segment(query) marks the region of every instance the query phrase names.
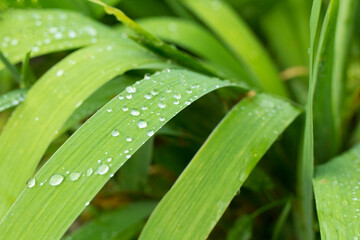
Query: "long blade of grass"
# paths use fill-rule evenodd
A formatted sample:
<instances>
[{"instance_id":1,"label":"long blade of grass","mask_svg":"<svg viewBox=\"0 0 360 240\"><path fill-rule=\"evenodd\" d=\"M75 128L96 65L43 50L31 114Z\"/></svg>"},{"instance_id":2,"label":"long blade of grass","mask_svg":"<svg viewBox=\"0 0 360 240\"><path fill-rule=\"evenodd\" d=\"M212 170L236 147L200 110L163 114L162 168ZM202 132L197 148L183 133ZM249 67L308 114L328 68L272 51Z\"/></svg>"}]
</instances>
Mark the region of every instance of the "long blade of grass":
<instances>
[{"instance_id":1,"label":"long blade of grass","mask_svg":"<svg viewBox=\"0 0 360 240\"><path fill-rule=\"evenodd\" d=\"M188 105L203 95L218 88L226 86L234 86L230 82L222 81L184 70L165 70L130 86L123 92L108 103L95 114L66 141L38 172L13 205L0 225L0 231L4 239L45 239L61 237L69 226L101 188L126 161L157 131L176 114ZM274 135L269 133L270 138Z\"/></svg>"},{"instance_id":2,"label":"long blade of grass","mask_svg":"<svg viewBox=\"0 0 360 240\"><path fill-rule=\"evenodd\" d=\"M321 235L322 239L356 239L360 238L360 227L359 223L360 213L360 197L358 193L360 182L359 172L360 168L360 145L357 145L350 150L327 163L316 167L314 181L313 179L316 203L320 226Z\"/></svg>"},{"instance_id":3,"label":"long blade of grass","mask_svg":"<svg viewBox=\"0 0 360 240\"><path fill-rule=\"evenodd\" d=\"M157 203L155 202L136 202L126 206L118 209L103 213L72 234L68 237L64 238L64 240L78 240L85 239L89 240L108 239L113 239L120 234L125 230L135 224L143 220L148 217L155 207Z\"/></svg>"},{"instance_id":4,"label":"long blade of grass","mask_svg":"<svg viewBox=\"0 0 360 240\"><path fill-rule=\"evenodd\" d=\"M111 38L119 38L119 34L100 24L80 14L68 11L61 10L38 10L32 9L31 11L25 10L8 10L1 14L0 29L0 49L9 60L10 62L15 63L22 60L26 53L32 50L32 57L53 52L77 48ZM0 69L5 66L0 62ZM19 34L22 36L20 39Z\"/></svg>"},{"instance_id":5,"label":"long blade of grass","mask_svg":"<svg viewBox=\"0 0 360 240\"><path fill-rule=\"evenodd\" d=\"M235 195L259 160L277 138L299 113L299 110L288 103L267 95L259 94L252 98L248 98L235 106L227 115L209 137L187 167L169 192L163 198L151 216L139 239L205 239L220 218Z\"/></svg>"},{"instance_id":6,"label":"long blade of grass","mask_svg":"<svg viewBox=\"0 0 360 240\"><path fill-rule=\"evenodd\" d=\"M318 54L315 63L317 83L314 99L314 127L315 149L315 160L320 163L324 162L339 153L342 145L342 121L341 108L343 104L342 99L342 94L343 90L346 62L346 58L350 44L354 16L356 8L357 0L341 1L334 0L329 3L329 5L323 27L323 31L319 41L321 41Z\"/></svg>"},{"instance_id":7,"label":"long blade of grass","mask_svg":"<svg viewBox=\"0 0 360 240\"><path fill-rule=\"evenodd\" d=\"M95 45L75 52L50 69L29 91L25 102L18 107L9 120L0 137L0 193L0 217L4 215L21 191L26 181L33 173L44 152L62 126L71 115L82 103L89 96L106 82L128 70L147 66L153 63L158 63L162 61L131 41L121 39L113 43Z\"/></svg>"},{"instance_id":8,"label":"long blade of grass","mask_svg":"<svg viewBox=\"0 0 360 240\"><path fill-rule=\"evenodd\" d=\"M7 93L0 96L0 112L12 107L14 107L18 105L25 100L25 98L27 91L26 89L18 89Z\"/></svg>"},{"instance_id":9,"label":"long blade of grass","mask_svg":"<svg viewBox=\"0 0 360 240\"><path fill-rule=\"evenodd\" d=\"M7 58L3 53L4 52L0 51L0 63L1 63L8 69L12 76L15 80L16 82L20 84L21 80L21 75L17 68L13 64L9 62Z\"/></svg>"},{"instance_id":10,"label":"long blade of grass","mask_svg":"<svg viewBox=\"0 0 360 240\"><path fill-rule=\"evenodd\" d=\"M306 111L304 133L302 149L302 153L300 157L298 169L297 185L299 206L298 212L299 216L296 223L299 230L298 235L298 239L308 239L310 240L314 238L313 227L313 195L312 182L314 163L314 143L313 120L313 102L316 83L316 79L314 76L314 58L314 53L317 46L315 40L318 28L318 23L320 15L321 5L321 0L314 0L311 12L310 23L310 30L309 75L309 86L308 97L306 105Z\"/></svg>"},{"instance_id":11,"label":"long blade of grass","mask_svg":"<svg viewBox=\"0 0 360 240\"><path fill-rule=\"evenodd\" d=\"M25 57L22 64L21 73L21 87L24 88L30 88L32 85L36 80L34 74L31 69L29 64L31 55L31 51L29 51L25 56Z\"/></svg>"},{"instance_id":12,"label":"long blade of grass","mask_svg":"<svg viewBox=\"0 0 360 240\"><path fill-rule=\"evenodd\" d=\"M174 43L179 46L217 64L218 65L231 70L232 74L229 72L230 77L242 79L250 83L243 68L221 43L204 28L196 23L188 20L171 17L163 17L157 18L141 19L137 21L140 26L162 39Z\"/></svg>"},{"instance_id":13,"label":"long blade of grass","mask_svg":"<svg viewBox=\"0 0 360 240\"><path fill-rule=\"evenodd\" d=\"M288 96L287 92L279 77L276 67L269 56L266 51L247 25L224 1L216 0L183 0L187 7L189 8L213 30L216 34L232 51L237 58L243 65L246 70L253 81L252 85L265 91L283 96Z\"/></svg>"}]
</instances>

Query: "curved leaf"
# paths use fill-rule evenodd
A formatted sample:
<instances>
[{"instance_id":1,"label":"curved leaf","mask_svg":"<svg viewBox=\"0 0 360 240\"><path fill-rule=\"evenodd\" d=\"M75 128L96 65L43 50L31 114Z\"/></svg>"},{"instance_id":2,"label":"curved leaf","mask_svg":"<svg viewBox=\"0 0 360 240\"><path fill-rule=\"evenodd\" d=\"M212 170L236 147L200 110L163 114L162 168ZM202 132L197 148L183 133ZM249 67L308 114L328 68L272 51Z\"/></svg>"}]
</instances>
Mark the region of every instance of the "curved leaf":
<instances>
[{"instance_id":1,"label":"curved leaf","mask_svg":"<svg viewBox=\"0 0 360 240\"><path fill-rule=\"evenodd\" d=\"M4 239L40 239L59 238L101 188L126 161L157 131L176 114L188 105L203 95L220 87L233 86L233 84L184 70L167 70L148 77L128 88L117 97L112 100L94 115L71 136L46 163L29 183L30 188L25 189L13 205L0 225L0 231ZM34 121L31 117L29 121L34 125ZM37 137L43 134L37 133ZM73 173L78 178L74 178Z\"/></svg>"},{"instance_id":2,"label":"curved leaf","mask_svg":"<svg viewBox=\"0 0 360 240\"><path fill-rule=\"evenodd\" d=\"M170 190L161 201L151 216L139 239L182 239L206 239L212 229L220 218L235 195L259 160L277 138L299 113L299 110L288 103L270 96L261 94L241 102L234 107L212 133Z\"/></svg>"}]
</instances>

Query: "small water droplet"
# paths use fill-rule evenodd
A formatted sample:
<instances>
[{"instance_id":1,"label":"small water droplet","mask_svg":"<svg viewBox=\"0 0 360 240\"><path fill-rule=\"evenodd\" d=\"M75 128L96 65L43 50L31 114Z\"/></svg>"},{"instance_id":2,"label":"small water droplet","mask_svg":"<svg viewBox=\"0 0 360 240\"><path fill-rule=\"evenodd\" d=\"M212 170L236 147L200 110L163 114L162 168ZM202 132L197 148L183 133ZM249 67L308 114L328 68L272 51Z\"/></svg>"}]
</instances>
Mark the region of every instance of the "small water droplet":
<instances>
[{"instance_id":1,"label":"small water droplet","mask_svg":"<svg viewBox=\"0 0 360 240\"><path fill-rule=\"evenodd\" d=\"M132 86L128 86L127 88L126 86L126 92L131 93L135 93L136 92L136 88Z\"/></svg>"},{"instance_id":2,"label":"small water droplet","mask_svg":"<svg viewBox=\"0 0 360 240\"><path fill-rule=\"evenodd\" d=\"M112 136L116 137L117 135L118 137L120 133L116 130L113 130L111 134L112 134Z\"/></svg>"},{"instance_id":3,"label":"small water droplet","mask_svg":"<svg viewBox=\"0 0 360 240\"><path fill-rule=\"evenodd\" d=\"M178 99L177 101L174 101L173 104L178 105L179 103Z\"/></svg>"},{"instance_id":4,"label":"small water droplet","mask_svg":"<svg viewBox=\"0 0 360 240\"><path fill-rule=\"evenodd\" d=\"M149 73L146 73L144 76L144 80L149 80L151 78Z\"/></svg>"},{"instance_id":5,"label":"small water droplet","mask_svg":"<svg viewBox=\"0 0 360 240\"><path fill-rule=\"evenodd\" d=\"M130 94L125 97L128 99L132 99L132 95Z\"/></svg>"},{"instance_id":6,"label":"small water droplet","mask_svg":"<svg viewBox=\"0 0 360 240\"><path fill-rule=\"evenodd\" d=\"M186 92L186 93L191 94L192 92L192 90L191 89L187 89Z\"/></svg>"},{"instance_id":7,"label":"small water droplet","mask_svg":"<svg viewBox=\"0 0 360 240\"><path fill-rule=\"evenodd\" d=\"M90 168L86 171L86 176L88 177L92 175L93 174L93 170L94 169Z\"/></svg>"},{"instance_id":8,"label":"small water droplet","mask_svg":"<svg viewBox=\"0 0 360 240\"><path fill-rule=\"evenodd\" d=\"M109 168L110 167L106 164L105 163L101 164L99 167L98 165L97 172L98 174L102 175L108 172Z\"/></svg>"},{"instance_id":9,"label":"small water droplet","mask_svg":"<svg viewBox=\"0 0 360 240\"><path fill-rule=\"evenodd\" d=\"M130 114L134 116L137 116L141 113L136 109L132 109L130 113Z\"/></svg>"},{"instance_id":10,"label":"small water droplet","mask_svg":"<svg viewBox=\"0 0 360 240\"><path fill-rule=\"evenodd\" d=\"M137 124L139 128L145 128L147 126L147 122L144 120L139 120Z\"/></svg>"},{"instance_id":11,"label":"small water droplet","mask_svg":"<svg viewBox=\"0 0 360 240\"><path fill-rule=\"evenodd\" d=\"M151 89L151 94L154 95L154 96L159 94L159 91L157 89L153 89L152 91Z\"/></svg>"},{"instance_id":12,"label":"small water droplet","mask_svg":"<svg viewBox=\"0 0 360 240\"><path fill-rule=\"evenodd\" d=\"M28 188L31 188L35 186L36 182L35 178L30 178L27 182L26 184Z\"/></svg>"},{"instance_id":13,"label":"small water droplet","mask_svg":"<svg viewBox=\"0 0 360 240\"><path fill-rule=\"evenodd\" d=\"M163 109L164 107L165 109L166 105L164 102L159 102L161 103L158 103L159 108Z\"/></svg>"},{"instance_id":14,"label":"small water droplet","mask_svg":"<svg viewBox=\"0 0 360 240\"><path fill-rule=\"evenodd\" d=\"M130 109L127 107L123 107L122 110L124 111L128 111Z\"/></svg>"},{"instance_id":15,"label":"small water droplet","mask_svg":"<svg viewBox=\"0 0 360 240\"><path fill-rule=\"evenodd\" d=\"M89 202L87 202L86 201L85 206L87 206L91 203Z\"/></svg>"},{"instance_id":16,"label":"small water droplet","mask_svg":"<svg viewBox=\"0 0 360 240\"><path fill-rule=\"evenodd\" d=\"M149 107L144 106L140 109L145 110L149 109L147 108Z\"/></svg>"},{"instance_id":17,"label":"small water droplet","mask_svg":"<svg viewBox=\"0 0 360 240\"><path fill-rule=\"evenodd\" d=\"M165 117L160 117L159 120L160 121L162 122L165 121Z\"/></svg>"},{"instance_id":18,"label":"small water droplet","mask_svg":"<svg viewBox=\"0 0 360 240\"><path fill-rule=\"evenodd\" d=\"M121 100L125 98L122 96L118 96L118 100L119 99Z\"/></svg>"},{"instance_id":19,"label":"small water droplet","mask_svg":"<svg viewBox=\"0 0 360 240\"><path fill-rule=\"evenodd\" d=\"M53 186L57 186L57 185L61 184L64 179L64 176L60 174L56 174L52 176L51 176L49 180L49 184Z\"/></svg>"},{"instance_id":20,"label":"small water droplet","mask_svg":"<svg viewBox=\"0 0 360 240\"><path fill-rule=\"evenodd\" d=\"M173 96L174 98L179 100L180 98L181 100L181 94L179 93L175 93Z\"/></svg>"},{"instance_id":21,"label":"small water droplet","mask_svg":"<svg viewBox=\"0 0 360 240\"><path fill-rule=\"evenodd\" d=\"M131 155L129 154L127 155L126 156L127 159L131 158Z\"/></svg>"},{"instance_id":22,"label":"small water droplet","mask_svg":"<svg viewBox=\"0 0 360 240\"><path fill-rule=\"evenodd\" d=\"M154 131L150 131L146 134L150 137L154 135Z\"/></svg>"},{"instance_id":23,"label":"small water droplet","mask_svg":"<svg viewBox=\"0 0 360 240\"><path fill-rule=\"evenodd\" d=\"M69 177L71 181L77 181L80 177L81 174L78 172L74 172L70 174Z\"/></svg>"},{"instance_id":24,"label":"small water droplet","mask_svg":"<svg viewBox=\"0 0 360 240\"><path fill-rule=\"evenodd\" d=\"M56 72L56 76L59 77L63 75L64 74L64 70L61 69Z\"/></svg>"},{"instance_id":25,"label":"small water droplet","mask_svg":"<svg viewBox=\"0 0 360 240\"><path fill-rule=\"evenodd\" d=\"M152 95L148 94L146 94L143 96L147 99L151 99L152 97Z\"/></svg>"},{"instance_id":26,"label":"small water droplet","mask_svg":"<svg viewBox=\"0 0 360 240\"><path fill-rule=\"evenodd\" d=\"M131 142L133 140L131 139L133 138L129 137L125 139L127 140L125 141Z\"/></svg>"},{"instance_id":27,"label":"small water droplet","mask_svg":"<svg viewBox=\"0 0 360 240\"><path fill-rule=\"evenodd\" d=\"M112 108L108 108L107 111L108 112L112 112Z\"/></svg>"},{"instance_id":28,"label":"small water droplet","mask_svg":"<svg viewBox=\"0 0 360 240\"><path fill-rule=\"evenodd\" d=\"M112 160L112 158L107 158L106 160L107 162L111 162Z\"/></svg>"}]
</instances>

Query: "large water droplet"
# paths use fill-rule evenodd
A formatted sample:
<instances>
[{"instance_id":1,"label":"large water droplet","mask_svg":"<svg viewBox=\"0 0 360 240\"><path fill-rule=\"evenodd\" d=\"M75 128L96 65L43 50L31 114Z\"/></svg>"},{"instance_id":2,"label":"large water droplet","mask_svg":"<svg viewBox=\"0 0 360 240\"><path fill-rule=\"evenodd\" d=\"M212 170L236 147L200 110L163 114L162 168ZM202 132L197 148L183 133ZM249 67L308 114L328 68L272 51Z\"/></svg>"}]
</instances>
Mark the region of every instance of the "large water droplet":
<instances>
[{"instance_id":1,"label":"large water droplet","mask_svg":"<svg viewBox=\"0 0 360 240\"><path fill-rule=\"evenodd\" d=\"M110 167L106 164L105 163L101 164L99 167L98 165L97 172L100 176L101 175L102 175L108 172L109 168Z\"/></svg>"},{"instance_id":2,"label":"large water droplet","mask_svg":"<svg viewBox=\"0 0 360 240\"><path fill-rule=\"evenodd\" d=\"M120 134L117 130L113 130L111 134L113 134L111 135L115 137L118 136Z\"/></svg>"},{"instance_id":3,"label":"large water droplet","mask_svg":"<svg viewBox=\"0 0 360 240\"><path fill-rule=\"evenodd\" d=\"M51 176L49 180L49 184L53 186L57 186L57 185L61 184L64 179L64 176L60 174L56 174L52 176Z\"/></svg>"},{"instance_id":4,"label":"large water droplet","mask_svg":"<svg viewBox=\"0 0 360 240\"><path fill-rule=\"evenodd\" d=\"M127 88L126 86L126 92L131 93L135 93L136 92L136 88L132 86L128 86Z\"/></svg>"},{"instance_id":5,"label":"large water droplet","mask_svg":"<svg viewBox=\"0 0 360 240\"><path fill-rule=\"evenodd\" d=\"M134 116L137 116L141 113L136 109L132 109L130 113L130 114Z\"/></svg>"},{"instance_id":6,"label":"large water droplet","mask_svg":"<svg viewBox=\"0 0 360 240\"><path fill-rule=\"evenodd\" d=\"M78 172L74 172L70 174L69 177L71 181L77 181L80 177L81 174Z\"/></svg>"},{"instance_id":7,"label":"large water droplet","mask_svg":"<svg viewBox=\"0 0 360 240\"><path fill-rule=\"evenodd\" d=\"M36 182L35 178L32 178L28 180L27 183L26 182L28 188L31 188L35 186Z\"/></svg>"},{"instance_id":8,"label":"large water droplet","mask_svg":"<svg viewBox=\"0 0 360 240\"><path fill-rule=\"evenodd\" d=\"M144 120L139 120L139 122L137 124L139 128L145 128L147 126L147 122Z\"/></svg>"}]
</instances>

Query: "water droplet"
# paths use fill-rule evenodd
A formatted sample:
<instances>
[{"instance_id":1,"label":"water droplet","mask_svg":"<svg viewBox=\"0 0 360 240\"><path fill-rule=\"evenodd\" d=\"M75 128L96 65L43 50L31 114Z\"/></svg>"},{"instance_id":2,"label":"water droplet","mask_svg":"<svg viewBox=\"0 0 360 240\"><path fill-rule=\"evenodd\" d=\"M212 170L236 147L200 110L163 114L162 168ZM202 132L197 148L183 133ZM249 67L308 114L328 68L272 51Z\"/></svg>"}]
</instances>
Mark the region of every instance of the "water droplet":
<instances>
[{"instance_id":1,"label":"water droplet","mask_svg":"<svg viewBox=\"0 0 360 240\"><path fill-rule=\"evenodd\" d=\"M27 182L26 184L28 188L31 188L35 186L36 182L35 178L30 178Z\"/></svg>"},{"instance_id":2,"label":"water droplet","mask_svg":"<svg viewBox=\"0 0 360 240\"><path fill-rule=\"evenodd\" d=\"M92 175L93 174L93 170L94 169L90 168L86 171L86 176L88 177Z\"/></svg>"},{"instance_id":3,"label":"water droplet","mask_svg":"<svg viewBox=\"0 0 360 240\"><path fill-rule=\"evenodd\" d=\"M130 94L125 97L128 99L132 99L132 95Z\"/></svg>"},{"instance_id":4,"label":"water droplet","mask_svg":"<svg viewBox=\"0 0 360 240\"><path fill-rule=\"evenodd\" d=\"M162 122L165 121L165 117L160 117L159 120L160 121Z\"/></svg>"},{"instance_id":5,"label":"water droplet","mask_svg":"<svg viewBox=\"0 0 360 240\"><path fill-rule=\"evenodd\" d=\"M151 78L150 75L151 74L146 73L144 76L144 80L149 80Z\"/></svg>"},{"instance_id":6,"label":"water droplet","mask_svg":"<svg viewBox=\"0 0 360 240\"><path fill-rule=\"evenodd\" d=\"M174 98L179 100L180 98L181 100L181 94L179 93L175 93L173 96Z\"/></svg>"},{"instance_id":7,"label":"water droplet","mask_svg":"<svg viewBox=\"0 0 360 240\"><path fill-rule=\"evenodd\" d=\"M154 95L154 96L159 94L159 91L157 89L153 89L152 91L151 89L151 94Z\"/></svg>"},{"instance_id":8,"label":"water droplet","mask_svg":"<svg viewBox=\"0 0 360 240\"><path fill-rule=\"evenodd\" d=\"M178 105L179 103L178 99L177 101L174 101L173 104Z\"/></svg>"},{"instance_id":9,"label":"water droplet","mask_svg":"<svg viewBox=\"0 0 360 240\"><path fill-rule=\"evenodd\" d=\"M99 167L98 165L97 172L98 174L102 175L108 172L109 168L110 167L106 164L105 163L101 164Z\"/></svg>"},{"instance_id":10,"label":"water droplet","mask_svg":"<svg viewBox=\"0 0 360 240\"><path fill-rule=\"evenodd\" d=\"M145 128L147 126L147 122L144 120L139 120L139 122L137 124L139 128Z\"/></svg>"},{"instance_id":11,"label":"water droplet","mask_svg":"<svg viewBox=\"0 0 360 240\"><path fill-rule=\"evenodd\" d=\"M70 174L69 177L71 181L77 181L80 177L81 174L78 172L74 172Z\"/></svg>"},{"instance_id":12,"label":"water droplet","mask_svg":"<svg viewBox=\"0 0 360 240\"><path fill-rule=\"evenodd\" d=\"M113 109L109 108L108 107L107 112L112 112L112 110Z\"/></svg>"},{"instance_id":13,"label":"water droplet","mask_svg":"<svg viewBox=\"0 0 360 240\"><path fill-rule=\"evenodd\" d=\"M131 142L133 140L131 139L133 138L129 137L125 139L127 140L125 141Z\"/></svg>"},{"instance_id":14,"label":"water droplet","mask_svg":"<svg viewBox=\"0 0 360 240\"><path fill-rule=\"evenodd\" d=\"M63 75L64 74L64 70L61 69L56 72L56 76L59 77Z\"/></svg>"},{"instance_id":15,"label":"water droplet","mask_svg":"<svg viewBox=\"0 0 360 240\"><path fill-rule=\"evenodd\" d=\"M127 155L126 156L127 159L131 158L131 155L129 154Z\"/></svg>"},{"instance_id":16,"label":"water droplet","mask_svg":"<svg viewBox=\"0 0 360 240\"><path fill-rule=\"evenodd\" d=\"M122 110L124 111L128 111L130 109L127 107L123 107Z\"/></svg>"},{"instance_id":17,"label":"water droplet","mask_svg":"<svg viewBox=\"0 0 360 240\"><path fill-rule=\"evenodd\" d=\"M136 109L132 109L130 113L130 114L134 116L137 116L141 113Z\"/></svg>"},{"instance_id":18,"label":"water droplet","mask_svg":"<svg viewBox=\"0 0 360 240\"><path fill-rule=\"evenodd\" d=\"M111 162L112 160L112 158L107 158L106 160L107 162Z\"/></svg>"},{"instance_id":19,"label":"water droplet","mask_svg":"<svg viewBox=\"0 0 360 240\"><path fill-rule=\"evenodd\" d=\"M136 92L136 88L132 86L128 86L127 88L126 86L126 92L131 93L135 93Z\"/></svg>"},{"instance_id":20,"label":"water droplet","mask_svg":"<svg viewBox=\"0 0 360 240\"><path fill-rule=\"evenodd\" d=\"M147 99L151 99L152 97L152 95L148 94L146 94L143 96Z\"/></svg>"},{"instance_id":21,"label":"water droplet","mask_svg":"<svg viewBox=\"0 0 360 240\"><path fill-rule=\"evenodd\" d=\"M86 201L85 206L87 206L91 203L89 202L87 202Z\"/></svg>"},{"instance_id":22,"label":"water droplet","mask_svg":"<svg viewBox=\"0 0 360 240\"><path fill-rule=\"evenodd\" d=\"M158 103L159 108L160 108L162 109L166 107L166 104L162 102Z\"/></svg>"},{"instance_id":23,"label":"water droplet","mask_svg":"<svg viewBox=\"0 0 360 240\"><path fill-rule=\"evenodd\" d=\"M111 134L113 134L111 135L115 137L118 136L120 134L117 130L113 130Z\"/></svg>"},{"instance_id":24,"label":"water droplet","mask_svg":"<svg viewBox=\"0 0 360 240\"><path fill-rule=\"evenodd\" d=\"M64 179L64 176L60 174L56 174L52 176L51 176L49 180L49 184L53 186L57 186L57 185L61 184Z\"/></svg>"},{"instance_id":25,"label":"water droplet","mask_svg":"<svg viewBox=\"0 0 360 240\"><path fill-rule=\"evenodd\" d=\"M121 100L125 98L122 96L118 96L118 100L119 99Z\"/></svg>"},{"instance_id":26,"label":"water droplet","mask_svg":"<svg viewBox=\"0 0 360 240\"><path fill-rule=\"evenodd\" d=\"M150 137L154 135L154 131L150 131L146 134Z\"/></svg>"},{"instance_id":27,"label":"water droplet","mask_svg":"<svg viewBox=\"0 0 360 240\"><path fill-rule=\"evenodd\" d=\"M187 89L186 92L186 93L191 94L192 92L192 90L191 89Z\"/></svg>"},{"instance_id":28,"label":"water droplet","mask_svg":"<svg viewBox=\"0 0 360 240\"><path fill-rule=\"evenodd\" d=\"M149 107L144 106L140 109L145 110L149 109L147 108Z\"/></svg>"}]
</instances>

